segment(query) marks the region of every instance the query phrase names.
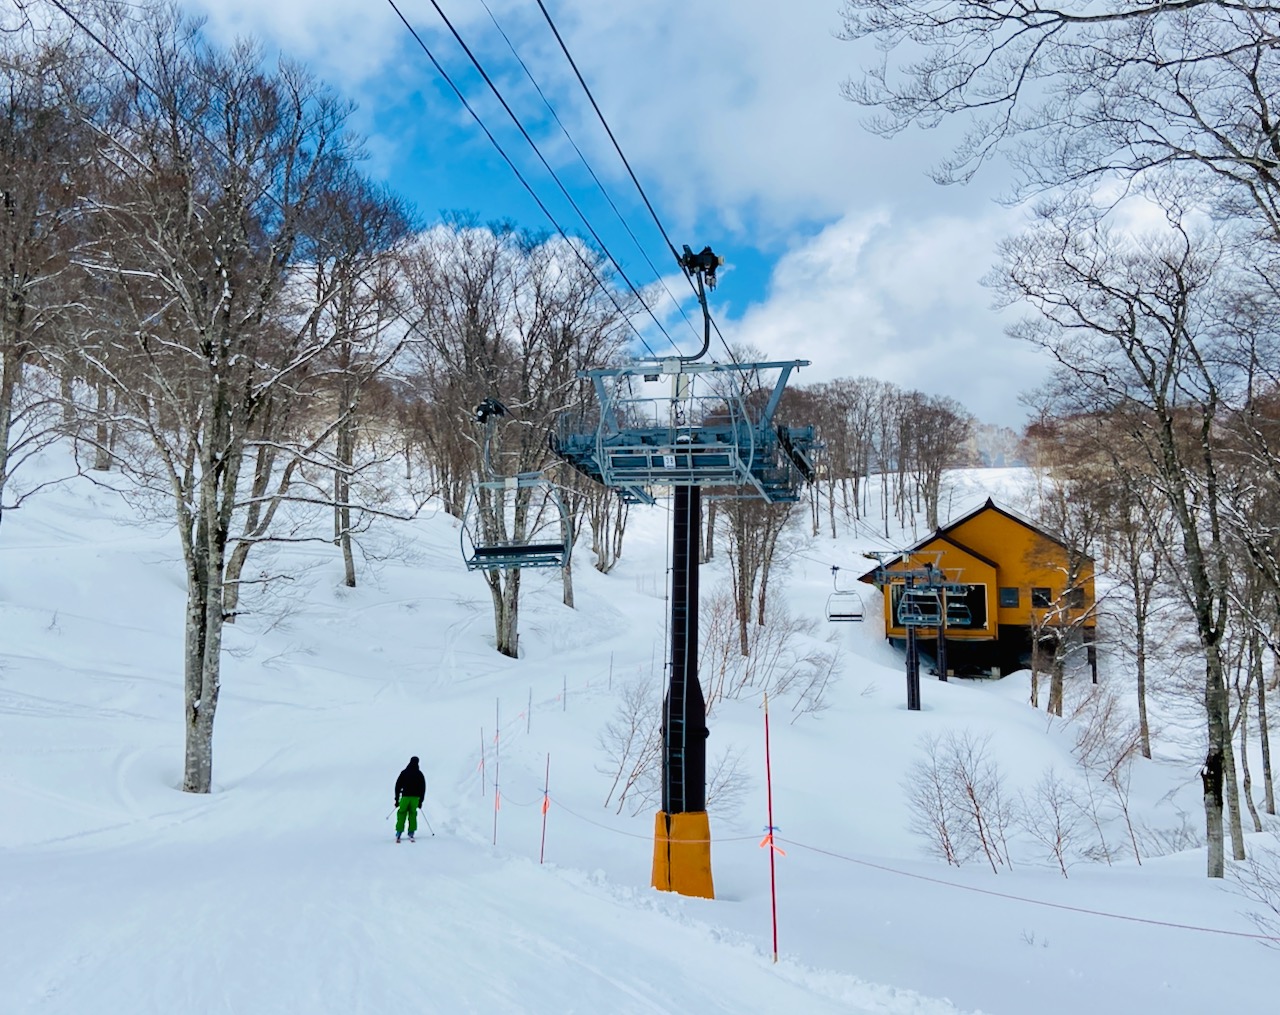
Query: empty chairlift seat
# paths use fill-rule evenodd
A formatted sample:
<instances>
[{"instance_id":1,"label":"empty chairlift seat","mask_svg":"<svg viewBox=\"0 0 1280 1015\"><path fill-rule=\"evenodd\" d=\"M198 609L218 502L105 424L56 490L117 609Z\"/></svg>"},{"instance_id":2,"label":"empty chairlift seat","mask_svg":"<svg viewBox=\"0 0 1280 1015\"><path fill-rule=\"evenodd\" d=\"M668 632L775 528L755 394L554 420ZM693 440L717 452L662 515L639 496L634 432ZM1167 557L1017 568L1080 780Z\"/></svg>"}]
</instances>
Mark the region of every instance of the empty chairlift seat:
<instances>
[{"instance_id":1,"label":"empty chairlift seat","mask_svg":"<svg viewBox=\"0 0 1280 1015\"><path fill-rule=\"evenodd\" d=\"M864 618L864 606L861 598L856 592L848 591L835 591L828 598L826 608L826 619L831 622L861 622Z\"/></svg>"},{"instance_id":2,"label":"empty chairlift seat","mask_svg":"<svg viewBox=\"0 0 1280 1015\"><path fill-rule=\"evenodd\" d=\"M898 603L897 618L900 624L906 626L937 626L942 613L939 597L935 591L927 589L904 588Z\"/></svg>"},{"instance_id":3,"label":"empty chairlift seat","mask_svg":"<svg viewBox=\"0 0 1280 1015\"><path fill-rule=\"evenodd\" d=\"M564 505L554 485L534 474L476 483L463 515L460 537L463 558L468 570L513 570L527 568L563 568L568 566L571 551L570 522Z\"/></svg>"}]
</instances>

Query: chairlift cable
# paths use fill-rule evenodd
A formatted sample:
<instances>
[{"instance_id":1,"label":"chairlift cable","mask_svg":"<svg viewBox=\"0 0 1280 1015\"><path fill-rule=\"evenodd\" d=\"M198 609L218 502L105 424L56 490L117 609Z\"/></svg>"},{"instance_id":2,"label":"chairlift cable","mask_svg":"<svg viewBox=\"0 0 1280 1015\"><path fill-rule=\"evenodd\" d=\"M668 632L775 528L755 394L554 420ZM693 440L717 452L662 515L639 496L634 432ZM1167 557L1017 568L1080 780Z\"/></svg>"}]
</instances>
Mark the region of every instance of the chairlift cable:
<instances>
[{"instance_id":1,"label":"chairlift cable","mask_svg":"<svg viewBox=\"0 0 1280 1015\"><path fill-rule=\"evenodd\" d=\"M596 283L609 297L615 308L651 355L656 356L648 343L618 303L612 292L605 286L522 176L441 66L419 38L419 43L438 70L516 174L518 178L591 274ZM60 0L48 1L55 8L116 63L144 90L158 99L163 98L156 86L132 64ZM194 121L182 114L178 114L183 123L212 150L230 161L229 154ZM406 324L408 333L421 333L421 324L409 319L402 311L394 310L392 316ZM280 199L268 191L264 191L264 196L275 205L283 207ZM372 285L362 278L359 282L372 292ZM416 39L417 33L405 22Z\"/></svg>"},{"instance_id":2,"label":"chairlift cable","mask_svg":"<svg viewBox=\"0 0 1280 1015\"><path fill-rule=\"evenodd\" d=\"M696 335L696 328L680 300L671 292L661 272L652 260L569 130L559 116L556 110L495 15L486 0L480 0L493 23L551 115L632 241L637 250L653 272L658 282Z\"/></svg>"},{"instance_id":3,"label":"chairlift cable","mask_svg":"<svg viewBox=\"0 0 1280 1015\"><path fill-rule=\"evenodd\" d=\"M631 166L571 53L553 19L542 0L536 0L539 7L598 117L644 203L673 256L679 261L680 255L657 214L644 189ZM693 282L686 271L685 275L692 288Z\"/></svg>"},{"instance_id":4,"label":"chairlift cable","mask_svg":"<svg viewBox=\"0 0 1280 1015\"><path fill-rule=\"evenodd\" d=\"M525 188L530 197L534 198L534 203L556 229L556 231L577 258L595 281L595 283L605 295L609 297L609 302L613 303L614 310L618 310L618 313L640 340L640 344L648 351L650 356L657 358L657 354L645 339L644 334L632 323L631 318L618 302L617 298L599 276L595 274L595 269L593 269L577 246L564 230L562 226L544 202L525 177L525 174L520 171L507 153L506 148L503 148L480 116L475 109L463 94L461 89L453 80L438 59L435 59L435 55L413 26L403 14L396 4L396 0L387 0L387 2L407 29L413 39L425 54L439 75L458 98L467 111L479 126L489 140L507 165L511 167L511 172L516 174L516 179L520 180L521 186ZM480 69L481 76L485 77L485 81L489 81L489 76L485 73L483 69ZM481 66L476 63L474 56L470 60L475 64L478 70ZM445 23L449 24L449 28L453 28L452 23L445 17ZM459 37L458 40L464 49L468 49ZM520 123L517 119L516 125L524 132L524 127L520 127ZM658 328L666 335L666 329L665 331L659 323ZM502 96L498 95L499 99L506 106L506 101L502 100ZM671 335L667 335L668 342L671 342ZM443 9L439 16L444 18ZM436 10L440 10L439 5L436 5ZM495 95L497 95L497 88L494 88ZM494 86L490 81L490 89ZM507 108L508 113L511 113L511 109ZM454 37L457 37L457 32L454 32ZM470 55L470 50L467 50L467 54ZM515 119L515 114L512 114L512 118ZM525 137L530 137L526 132ZM434 4L436 0L431 0ZM652 310L649 315L652 316ZM647 311L649 307L645 307ZM671 343L675 346L675 342Z\"/></svg>"},{"instance_id":5,"label":"chairlift cable","mask_svg":"<svg viewBox=\"0 0 1280 1015\"><path fill-rule=\"evenodd\" d=\"M60 0L48 0L68 21L87 37L130 77L144 91L159 100L163 100L160 90L136 67L132 64ZM229 163L235 161L229 153L203 129L199 123L181 112L176 112L178 119L191 130L192 134ZM422 335L422 325L411 319L394 304L391 308L392 319L402 322L406 327L406 337L415 334ZM261 192L265 199L283 211L285 207L281 199L264 187ZM360 277L356 281L372 294L377 295L375 288L367 279Z\"/></svg>"},{"instance_id":6,"label":"chairlift cable","mask_svg":"<svg viewBox=\"0 0 1280 1015\"><path fill-rule=\"evenodd\" d=\"M652 309L598 234L495 83L436 0L429 0L459 45L556 184L558 188L631 292L653 321L658 330L678 352L678 347ZM626 315L612 294L590 267L543 201L537 195L455 84L400 10L394 0L388 0L389 4L479 125L538 205L579 259L591 272L603 291L608 292L620 314ZM628 317L628 321L650 355L656 358L656 354Z\"/></svg>"},{"instance_id":7,"label":"chairlift cable","mask_svg":"<svg viewBox=\"0 0 1280 1015\"><path fill-rule=\"evenodd\" d=\"M536 0L538 5L601 123L669 249L679 264L681 257L620 145L554 21L542 0ZM738 360L726 342L717 324L712 320L712 325L732 362L737 364ZM682 266L682 271L695 294L699 294L690 272Z\"/></svg>"}]
</instances>

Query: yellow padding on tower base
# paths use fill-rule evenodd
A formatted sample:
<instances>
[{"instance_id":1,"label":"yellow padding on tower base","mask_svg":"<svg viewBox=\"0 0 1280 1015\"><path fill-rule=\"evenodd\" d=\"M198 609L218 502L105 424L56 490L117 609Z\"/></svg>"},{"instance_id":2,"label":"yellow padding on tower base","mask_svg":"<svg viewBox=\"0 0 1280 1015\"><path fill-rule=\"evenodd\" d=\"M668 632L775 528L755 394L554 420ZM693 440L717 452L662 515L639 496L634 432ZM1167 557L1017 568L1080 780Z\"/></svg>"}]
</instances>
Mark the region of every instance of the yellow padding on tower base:
<instances>
[{"instance_id":1,"label":"yellow padding on tower base","mask_svg":"<svg viewBox=\"0 0 1280 1015\"><path fill-rule=\"evenodd\" d=\"M710 835L708 815L706 811L671 814L660 812L656 814L652 884L654 888L693 897L714 898L710 851Z\"/></svg>"}]
</instances>

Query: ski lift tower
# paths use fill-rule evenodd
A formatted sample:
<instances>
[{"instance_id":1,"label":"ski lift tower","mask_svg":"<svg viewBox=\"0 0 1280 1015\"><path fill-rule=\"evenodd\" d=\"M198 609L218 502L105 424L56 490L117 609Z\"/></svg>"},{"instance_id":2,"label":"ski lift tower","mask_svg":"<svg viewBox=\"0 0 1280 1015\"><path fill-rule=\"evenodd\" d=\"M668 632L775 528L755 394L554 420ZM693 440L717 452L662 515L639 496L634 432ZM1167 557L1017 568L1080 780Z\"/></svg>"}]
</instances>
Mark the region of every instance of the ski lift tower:
<instances>
[{"instance_id":1,"label":"ski lift tower","mask_svg":"<svg viewBox=\"0 0 1280 1015\"><path fill-rule=\"evenodd\" d=\"M773 420L792 370L809 364L803 360L722 364L701 361L709 348L711 324L705 291L714 288L721 260L708 246L695 255L687 245L678 263L695 284L704 319L704 343L698 353L579 372L594 383L598 415L563 417L552 441L553 451L587 477L612 488L628 503L655 503L655 490L672 489L672 537L669 682L663 705L662 810L656 815L652 885L689 896L714 897L710 860L710 833L706 807L706 705L698 678L698 580L702 497L758 498L769 503L795 502L803 483L813 478L814 427L776 426Z\"/></svg>"},{"instance_id":2,"label":"ski lift tower","mask_svg":"<svg viewBox=\"0 0 1280 1015\"><path fill-rule=\"evenodd\" d=\"M901 567L890 567L885 564L886 553L868 553L864 555L881 562L874 574L873 583L882 591L895 585L902 586L896 605L896 620L906 631L907 710L921 710L919 662L919 640L923 629L934 629L937 637L937 667L940 681L947 682L946 633L949 627L968 627L971 621L969 609L965 601L969 586L947 576L938 565L939 554L915 554L905 551L893 558L901 562ZM912 557L934 557L913 566Z\"/></svg>"}]
</instances>

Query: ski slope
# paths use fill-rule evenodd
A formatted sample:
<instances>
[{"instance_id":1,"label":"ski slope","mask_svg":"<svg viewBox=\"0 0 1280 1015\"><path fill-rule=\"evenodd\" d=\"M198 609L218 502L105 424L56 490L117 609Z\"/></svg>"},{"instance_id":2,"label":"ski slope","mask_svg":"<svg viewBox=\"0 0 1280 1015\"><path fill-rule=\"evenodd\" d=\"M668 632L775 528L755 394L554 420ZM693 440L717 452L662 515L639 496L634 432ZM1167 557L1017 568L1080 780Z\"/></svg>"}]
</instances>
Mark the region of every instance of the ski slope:
<instances>
[{"instance_id":1,"label":"ski slope","mask_svg":"<svg viewBox=\"0 0 1280 1015\"><path fill-rule=\"evenodd\" d=\"M902 785L924 733L963 729L986 735L1012 786L1031 786L1047 766L1069 766L1070 737L1027 706L1024 678L978 683L924 679L924 711L907 713L899 661L878 637L874 603L866 623L818 633L839 638L844 660L823 714L795 716L785 698L772 706L774 820L785 855L776 857L779 961L773 961L761 702L722 702L711 719L710 753L735 746L749 778L737 810L712 813L715 901L658 893L648 887L653 811L603 808L612 778L598 742L627 680L662 682L666 512L634 510L623 561L609 577L591 570L585 549L574 562L578 609L562 607L558 574L526 574L519 661L497 655L484 582L461 566L455 523L441 512L374 530L356 590L340 586L341 562L327 544L291 546L249 566L291 576L228 630L214 749L214 794L181 794L183 574L175 534L103 487L80 482L53 489L4 516L0 538L0 1013L676 1012L1043 1013L1257 1011L1273 993L1280 953L1263 948L1232 886L1205 880L1201 851L1072 868L1069 880L1045 863L1021 863L997 876L975 864L948 869L911 834ZM856 572L862 548L883 548L862 537L801 539L779 591L796 613L820 617L834 562ZM1135 808L1156 827L1199 821L1196 770L1172 752L1135 773ZM427 821L416 843L392 843L393 782L412 753L428 776ZM957 512L990 489L1017 477L997 471L954 477ZM723 560L704 568L704 594L723 578Z\"/></svg>"}]
</instances>

